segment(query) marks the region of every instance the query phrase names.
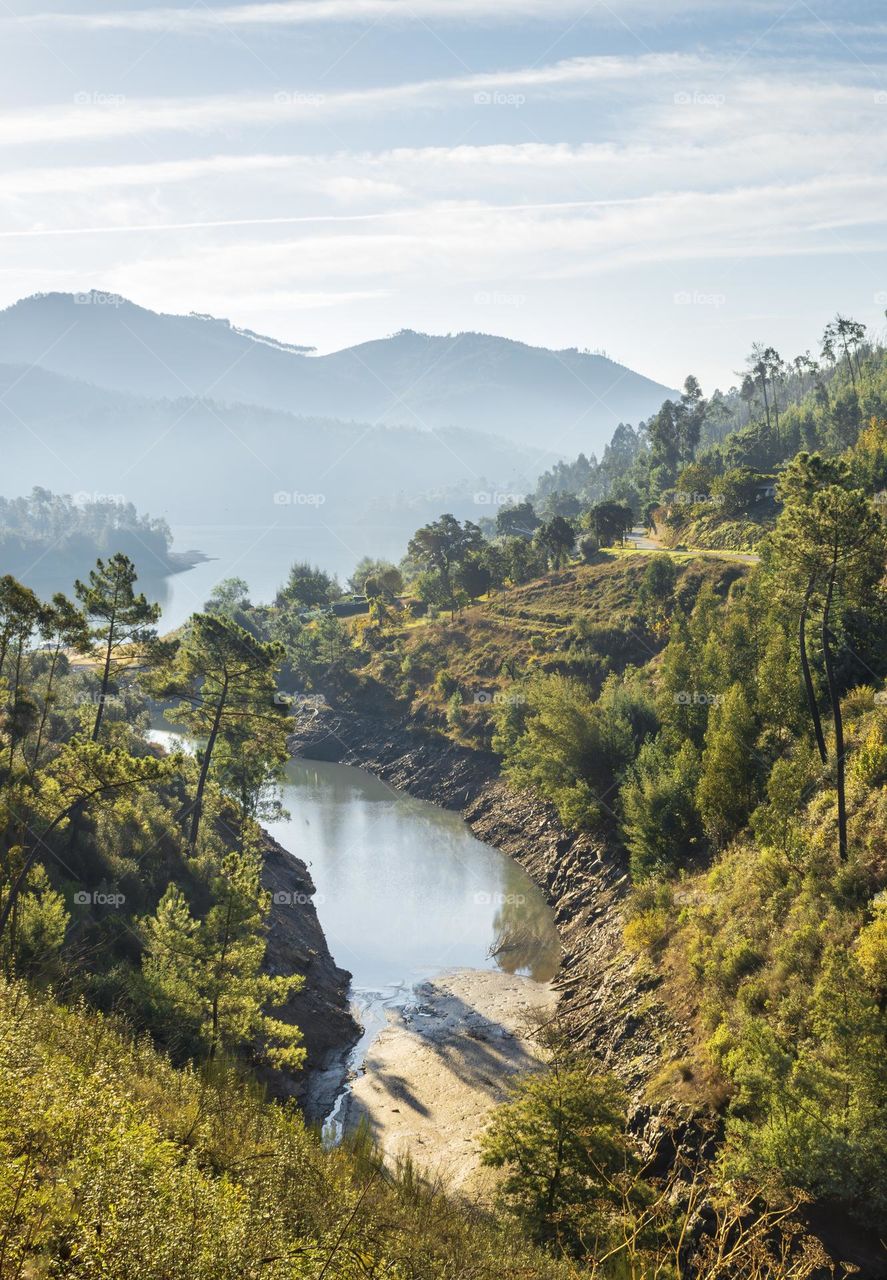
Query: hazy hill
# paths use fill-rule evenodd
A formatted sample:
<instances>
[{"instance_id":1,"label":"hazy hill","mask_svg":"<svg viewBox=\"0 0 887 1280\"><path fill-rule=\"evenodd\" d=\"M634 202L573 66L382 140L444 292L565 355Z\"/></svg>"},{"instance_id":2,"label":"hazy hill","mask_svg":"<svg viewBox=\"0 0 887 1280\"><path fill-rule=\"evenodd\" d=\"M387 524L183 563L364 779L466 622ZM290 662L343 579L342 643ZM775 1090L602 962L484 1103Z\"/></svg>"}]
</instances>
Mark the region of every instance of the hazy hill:
<instances>
[{"instance_id":1,"label":"hazy hill","mask_svg":"<svg viewBox=\"0 0 887 1280\"><path fill-rule=\"evenodd\" d=\"M391 534L397 546L424 518L448 509L477 518L490 512L489 494L505 487L522 493L533 485L534 457L498 437L455 428L423 432L410 428L297 416L252 405L224 405L189 397L156 400L101 388L42 369L0 364L0 426L4 442L2 492L7 496L23 495L35 485L78 496L81 502L111 497L181 524L225 522L300 525L348 521Z\"/></svg>"},{"instance_id":2,"label":"hazy hill","mask_svg":"<svg viewBox=\"0 0 887 1280\"><path fill-rule=\"evenodd\" d=\"M0 360L9 364L30 364L114 390L153 397L211 396L215 401L250 403L294 414L428 427L454 426L499 434L540 449L542 466L554 455L601 449L620 420L636 422L657 410L671 390L601 356L571 350L556 352L485 334L431 336L408 331L324 356L243 330L213 317L158 314L112 295L94 292L80 295L53 293L26 298L0 313Z\"/></svg>"}]
</instances>

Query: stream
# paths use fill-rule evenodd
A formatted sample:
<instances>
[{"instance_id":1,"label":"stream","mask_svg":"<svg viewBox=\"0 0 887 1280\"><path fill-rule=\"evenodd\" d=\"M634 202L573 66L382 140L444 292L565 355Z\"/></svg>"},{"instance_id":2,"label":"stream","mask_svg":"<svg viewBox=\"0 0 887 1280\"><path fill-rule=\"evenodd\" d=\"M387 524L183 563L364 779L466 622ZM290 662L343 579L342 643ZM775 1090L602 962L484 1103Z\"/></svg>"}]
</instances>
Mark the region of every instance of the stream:
<instances>
[{"instance_id":1,"label":"stream","mask_svg":"<svg viewBox=\"0 0 887 1280\"><path fill-rule=\"evenodd\" d=\"M315 907L335 962L352 972L351 998L354 1015L365 1030L347 1062L349 1073L359 1072L371 1043L386 1025L388 1010L416 1003L415 985L453 969L499 969L547 983L557 974L561 951L553 919L541 892L518 865L497 850L475 839L460 815L398 792L363 770L343 765L299 759L287 763L281 796L289 817L264 824L282 846L307 863L316 886ZM328 1142L340 1136L339 1115L346 1093L340 1093L325 1129ZM169 730L154 729L152 737L171 746L181 740Z\"/></svg>"}]
</instances>

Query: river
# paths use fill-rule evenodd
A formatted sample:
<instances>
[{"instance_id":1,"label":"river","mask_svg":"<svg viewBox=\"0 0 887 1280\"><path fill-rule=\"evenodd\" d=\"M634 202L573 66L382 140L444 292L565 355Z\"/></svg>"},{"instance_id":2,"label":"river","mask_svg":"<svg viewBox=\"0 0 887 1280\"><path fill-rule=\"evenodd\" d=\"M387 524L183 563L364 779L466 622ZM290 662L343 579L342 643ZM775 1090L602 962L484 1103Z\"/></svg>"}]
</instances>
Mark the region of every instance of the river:
<instances>
[{"instance_id":1,"label":"river","mask_svg":"<svg viewBox=\"0 0 887 1280\"><path fill-rule=\"evenodd\" d=\"M316 887L315 908L336 963L352 972L351 993L355 1014L365 1033L351 1055L350 1067L358 1070L371 1043L386 1024L388 1010L413 1003L416 984L455 969L505 970L547 983L557 972L561 952L552 916L539 889L512 859L475 839L459 815L400 793L361 769L299 759L287 763L281 796L289 817L265 824L282 846L307 863ZM174 736L168 731L153 731L154 739L170 742Z\"/></svg>"}]
</instances>

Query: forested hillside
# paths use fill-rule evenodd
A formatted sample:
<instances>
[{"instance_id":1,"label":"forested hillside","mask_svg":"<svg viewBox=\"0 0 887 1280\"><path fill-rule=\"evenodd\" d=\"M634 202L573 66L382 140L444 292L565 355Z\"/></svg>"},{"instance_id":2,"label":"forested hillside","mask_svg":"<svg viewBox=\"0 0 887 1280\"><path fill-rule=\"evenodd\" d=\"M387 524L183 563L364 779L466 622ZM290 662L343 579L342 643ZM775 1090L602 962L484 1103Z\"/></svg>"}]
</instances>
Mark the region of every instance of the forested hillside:
<instances>
[{"instance_id":1,"label":"forested hillside","mask_svg":"<svg viewBox=\"0 0 887 1280\"><path fill-rule=\"evenodd\" d=\"M67 597L42 601L8 574L0 584L0 750L3 1081L0 1103L0 1275L374 1277L572 1276L710 1278L851 1275L845 1257L874 1278L887 1228L887 1088L887 667L885 354L847 334L830 367L781 372L763 352L733 410L750 418L714 439L713 408L693 383L638 434L619 468L612 457L561 472L547 494L501 508L485 527L447 514L416 530L400 565L365 556L345 589L320 569L297 561L273 601L255 604L242 580L225 581L179 633L163 638L127 555L102 558ZM642 1077L583 1036L581 988L543 1036L550 1069L516 1083L479 1143L497 1179L497 1209L455 1201L410 1161L386 1166L360 1135L330 1153L294 1110L261 1094L258 1077L285 1095L306 1061L293 999L311 974L269 965L264 823L280 811L277 785L292 729L340 742L349 718L376 725L390 752L413 733L442 771L453 758L553 816L555 852L581 836L618 891L586 914L583 938L609 929L634 988L636 1035L654 999L682 1032L644 1046ZM737 498L737 524L757 526L756 555L626 541L637 522L688 532L681 492ZM198 746L171 756L146 731L159 706ZM554 904L561 930L573 925L570 877ZM656 1141L642 1137L637 1116L658 1117ZM774 490L751 513L762 475Z\"/></svg>"},{"instance_id":2,"label":"forested hillside","mask_svg":"<svg viewBox=\"0 0 887 1280\"><path fill-rule=\"evenodd\" d=\"M696 377L688 376L680 400L666 401L659 412L637 428L621 423L599 460L593 455L556 466L542 477L531 500L540 513L573 516L580 510L607 499L629 505L638 520L654 524L669 542L739 549L756 544L772 521L775 472L800 451L836 454L856 443L862 427L887 416L887 352L857 322L838 315L822 334L820 360L806 353L787 362L772 347L757 344L746 361L737 386L705 398ZM887 479L876 442L872 439L865 462L867 483L881 490Z\"/></svg>"},{"instance_id":3,"label":"forested hillside","mask_svg":"<svg viewBox=\"0 0 887 1280\"><path fill-rule=\"evenodd\" d=\"M624 939L637 967L690 1028L690 1054L666 1061L647 1092L659 1105L670 1099L719 1118L718 1176L805 1194L863 1227L887 1233L887 1093L884 1080L887 853L887 610L883 492L887 478L884 353L851 340L831 367L777 376L761 361L759 389L745 388L753 420L713 444L702 436L712 410L692 386L646 427L634 455L599 489L566 490L566 471L555 495L503 509L484 531L446 517L417 531L401 567L367 564L361 570L370 613L349 625L327 618L337 637L325 668L311 668L290 648L293 677L303 689L321 688L341 707L401 716L463 746L494 753L514 790L551 801L566 832L585 831L628 869L632 887L624 905ZM664 518L670 491L708 486L714 495L735 493L751 466L767 468L772 488L754 541L760 557L623 547L641 506Z\"/></svg>"}]
</instances>

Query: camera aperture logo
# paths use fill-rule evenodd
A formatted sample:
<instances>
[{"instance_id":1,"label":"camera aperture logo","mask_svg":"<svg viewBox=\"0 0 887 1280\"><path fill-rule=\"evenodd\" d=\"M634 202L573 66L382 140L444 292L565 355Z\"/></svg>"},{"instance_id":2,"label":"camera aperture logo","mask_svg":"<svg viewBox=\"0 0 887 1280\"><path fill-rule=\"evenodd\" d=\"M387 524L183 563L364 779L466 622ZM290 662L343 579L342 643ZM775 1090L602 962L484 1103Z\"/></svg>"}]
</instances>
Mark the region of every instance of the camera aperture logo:
<instances>
[{"instance_id":1,"label":"camera aperture logo","mask_svg":"<svg viewBox=\"0 0 887 1280\"><path fill-rule=\"evenodd\" d=\"M526 95L518 92L507 92L500 90L480 90L474 94L474 104L481 106L501 106L515 108L520 108L526 104Z\"/></svg>"},{"instance_id":2,"label":"camera aperture logo","mask_svg":"<svg viewBox=\"0 0 887 1280\"><path fill-rule=\"evenodd\" d=\"M706 306L718 309L727 304L726 294L696 290L680 290L673 295L674 304L680 306Z\"/></svg>"},{"instance_id":3,"label":"camera aperture logo","mask_svg":"<svg viewBox=\"0 0 887 1280\"><path fill-rule=\"evenodd\" d=\"M675 705L712 706L718 706L723 702L724 694L714 694L696 690L681 690L674 694L673 701Z\"/></svg>"},{"instance_id":4,"label":"camera aperture logo","mask_svg":"<svg viewBox=\"0 0 887 1280\"><path fill-rule=\"evenodd\" d=\"M672 503L677 506L708 505L718 507L725 505L725 497L721 495L714 495L700 492L682 491L676 491Z\"/></svg>"},{"instance_id":5,"label":"camera aperture logo","mask_svg":"<svg viewBox=\"0 0 887 1280\"><path fill-rule=\"evenodd\" d=\"M509 893L478 891L472 895L473 902L477 905L490 905L499 907L508 906L520 906L526 903L525 895L517 893Z\"/></svg>"},{"instance_id":6,"label":"camera aperture logo","mask_svg":"<svg viewBox=\"0 0 887 1280\"><path fill-rule=\"evenodd\" d=\"M678 106L699 106L721 108L726 102L726 95L719 93L706 93L698 90L690 91L685 90L674 93L674 103Z\"/></svg>"},{"instance_id":7,"label":"camera aperture logo","mask_svg":"<svg viewBox=\"0 0 887 1280\"><path fill-rule=\"evenodd\" d=\"M323 106L327 98L323 93L295 91L279 91L274 94L273 100L275 105L296 108L302 108L317 109Z\"/></svg>"},{"instance_id":8,"label":"camera aperture logo","mask_svg":"<svg viewBox=\"0 0 887 1280\"><path fill-rule=\"evenodd\" d=\"M312 694L295 693L282 690L277 690L272 697L275 705L294 710L308 710L316 712L322 710L328 706L327 700L322 693Z\"/></svg>"},{"instance_id":9,"label":"camera aperture logo","mask_svg":"<svg viewBox=\"0 0 887 1280\"><path fill-rule=\"evenodd\" d=\"M479 491L473 494L474 505L498 507L510 507L518 505L524 501L525 495L521 494L496 491Z\"/></svg>"},{"instance_id":10,"label":"camera aperture logo","mask_svg":"<svg viewBox=\"0 0 887 1280\"><path fill-rule=\"evenodd\" d=\"M526 704L526 695L516 692L512 693L501 690L476 690L473 697L473 704L479 706L520 706Z\"/></svg>"}]
</instances>

